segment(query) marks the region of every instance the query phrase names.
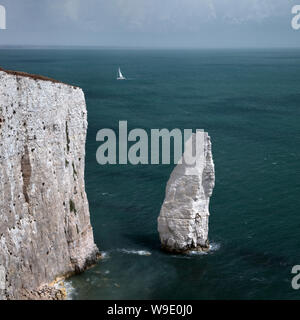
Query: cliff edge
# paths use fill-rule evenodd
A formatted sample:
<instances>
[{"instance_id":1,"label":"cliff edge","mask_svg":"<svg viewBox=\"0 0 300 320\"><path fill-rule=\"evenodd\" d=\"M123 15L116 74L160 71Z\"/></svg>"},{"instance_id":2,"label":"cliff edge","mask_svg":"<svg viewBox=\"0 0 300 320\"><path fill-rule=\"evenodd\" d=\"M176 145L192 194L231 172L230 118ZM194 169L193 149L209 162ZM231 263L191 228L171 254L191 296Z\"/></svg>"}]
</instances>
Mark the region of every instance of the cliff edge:
<instances>
[{"instance_id":1,"label":"cliff edge","mask_svg":"<svg viewBox=\"0 0 300 320\"><path fill-rule=\"evenodd\" d=\"M84 271L90 265L96 262L99 252L94 242L93 232L90 222L90 216L84 181L85 153L85 146L87 126L87 114L84 93L80 88L68 85L43 77L0 69L0 265L5 273L5 286L0 291L0 299L54 299L62 296L48 285L57 278Z\"/></svg>"}]
</instances>

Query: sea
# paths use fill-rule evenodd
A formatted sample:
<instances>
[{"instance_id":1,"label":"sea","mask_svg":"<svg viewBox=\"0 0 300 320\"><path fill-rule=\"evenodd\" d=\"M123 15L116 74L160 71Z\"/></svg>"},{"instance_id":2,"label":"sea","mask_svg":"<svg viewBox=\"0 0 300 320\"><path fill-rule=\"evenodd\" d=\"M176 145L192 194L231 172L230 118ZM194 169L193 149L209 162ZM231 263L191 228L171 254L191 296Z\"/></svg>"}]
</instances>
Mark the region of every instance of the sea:
<instances>
[{"instance_id":1,"label":"sea","mask_svg":"<svg viewBox=\"0 0 300 320\"><path fill-rule=\"evenodd\" d=\"M45 75L83 88L86 98L89 122L86 149L86 162L85 179L95 240L102 253L102 258L95 267L66 281L70 299L192 299L300 299L300 292L292 288L292 267L300 263L300 49L202 49L144 49L96 48L14 49L0 49L0 64L3 68ZM96 141L97 132L105 127L118 131L119 121L128 121L128 129L141 128L148 132L152 129L204 129L211 137L216 173L216 184L210 204L209 237L212 249L206 254L173 255L161 251L156 221L164 198L166 183L175 165L99 165L96 159L96 152L101 143ZM127 81L116 81L119 66Z\"/></svg>"}]
</instances>

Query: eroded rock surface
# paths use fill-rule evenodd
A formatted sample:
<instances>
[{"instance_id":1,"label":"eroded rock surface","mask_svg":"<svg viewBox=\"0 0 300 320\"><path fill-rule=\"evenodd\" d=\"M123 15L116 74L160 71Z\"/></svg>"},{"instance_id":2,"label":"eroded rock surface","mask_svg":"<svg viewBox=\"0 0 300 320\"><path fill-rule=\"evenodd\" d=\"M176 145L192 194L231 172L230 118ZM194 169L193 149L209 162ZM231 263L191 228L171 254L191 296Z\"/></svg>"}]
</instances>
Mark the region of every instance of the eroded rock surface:
<instances>
[{"instance_id":1,"label":"eroded rock surface","mask_svg":"<svg viewBox=\"0 0 300 320\"><path fill-rule=\"evenodd\" d=\"M158 229L163 249L173 252L182 253L192 250L209 250L208 234L209 212L209 203L215 183L215 173L211 147L211 140L207 133L203 132L199 141L198 146L200 151L194 165L188 165L182 160L182 164L178 164L173 171L167 184L165 198L158 220ZM189 141L193 146L195 151L196 139L196 134L193 134Z\"/></svg>"},{"instance_id":2,"label":"eroded rock surface","mask_svg":"<svg viewBox=\"0 0 300 320\"><path fill-rule=\"evenodd\" d=\"M7 72L1 69L0 74L0 266L4 266L6 274L5 290L0 290L0 299L23 299L30 292L45 298L50 290L45 287L57 277L83 271L88 266L95 262L98 256L98 250L94 242L84 181L85 147L87 124L87 113L84 95L81 89L46 78L14 72Z\"/></svg>"}]
</instances>

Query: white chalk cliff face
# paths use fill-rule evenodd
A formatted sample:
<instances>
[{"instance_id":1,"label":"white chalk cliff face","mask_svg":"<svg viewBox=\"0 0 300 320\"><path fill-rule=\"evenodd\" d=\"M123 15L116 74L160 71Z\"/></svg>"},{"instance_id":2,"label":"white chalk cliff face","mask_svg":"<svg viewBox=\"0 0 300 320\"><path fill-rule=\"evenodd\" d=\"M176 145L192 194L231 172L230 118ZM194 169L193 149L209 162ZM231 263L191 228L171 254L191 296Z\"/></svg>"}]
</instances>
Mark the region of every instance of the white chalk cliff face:
<instances>
[{"instance_id":1,"label":"white chalk cliff face","mask_svg":"<svg viewBox=\"0 0 300 320\"><path fill-rule=\"evenodd\" d=\"M82 89L41 77L0 70L0 75L0 266L4 266L6 273L5 290L0 290L0 299L20 299L34 296L39 298L39 288L46 286L57 277L83 271L89 265L97 260L98 250L94 242L84 179L86 133L87 129L87 113L84 95Z\"/></svg>"},{"instance_id":2,"label":"white chalk cliff face","mask_svg":"<svg viewBox=\"0 0 300 320\"><path fill-rule=\"evenodd\" d=\"M211 140L207 133L202 133L202 139L198 150L202 150L193 165L187 165L183 160L183 164L178 164L173 171L167 185L165 198L158 220L158 229L163 249L173 252L182 253L192 250L209 250L208 234L209 214L209 203L215 183L215 173L211 147ZM189 140L195 148L196 143L195 134Z\"/></svg>"}]
</instances>

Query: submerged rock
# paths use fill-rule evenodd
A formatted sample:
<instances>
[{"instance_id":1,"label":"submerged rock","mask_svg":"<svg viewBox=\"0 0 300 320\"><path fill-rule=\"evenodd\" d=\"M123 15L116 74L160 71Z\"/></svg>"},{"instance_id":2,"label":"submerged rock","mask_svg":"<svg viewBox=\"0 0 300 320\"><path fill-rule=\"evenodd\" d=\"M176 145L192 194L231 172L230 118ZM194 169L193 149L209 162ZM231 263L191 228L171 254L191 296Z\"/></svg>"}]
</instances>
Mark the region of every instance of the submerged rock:
<instances>
[{"instance_id":1,"label":"submerged rock","mask_svg":"<svg viewBox=\"0 0 300 320\"><path fill-rule=\"evenodd\" d=\"M0 265L6 276L5 289L0 289L0 299L56 299L63 298L64 294L50 285L55 278L83 271L97 260L99 253L94 241L84 180L85 148L87 125L87 114L84 94L81 89L42 77L0 69Z\"/></svg>"},{"instance_id":2,"label":"submerged rock","mask_svg":"<svg viewBox=\"0 0 300 320\"><path fill-rule=\"evenodd\" d=\"M160 237L162 248L168 251L178 253L184 253L193 250L201 250L206 251L209 249L208 234L209 212L209 203L215 183L215 173L212 155L210 137L204 132L198 133L192 135L186 146L193 146L193 151L197 147L196 162L192 165L188 165L187 156L186 151L183 159L182 164L178 164L173 171L167 184L165 199L158 218L158 230Z\"/></svg>"}]
</instances>

